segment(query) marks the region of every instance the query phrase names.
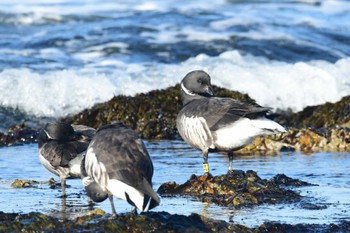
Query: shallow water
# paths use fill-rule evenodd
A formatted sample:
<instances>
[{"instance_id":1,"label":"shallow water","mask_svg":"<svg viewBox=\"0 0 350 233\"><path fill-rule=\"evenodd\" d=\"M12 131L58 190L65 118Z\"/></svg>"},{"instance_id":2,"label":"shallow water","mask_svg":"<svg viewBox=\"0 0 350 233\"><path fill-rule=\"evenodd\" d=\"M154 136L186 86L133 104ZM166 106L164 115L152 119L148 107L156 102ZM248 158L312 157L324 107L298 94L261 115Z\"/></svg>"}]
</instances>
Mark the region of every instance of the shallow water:
<instances>
[{"instance_id":1,"label":"shallow water","mask_svg":"<svg viewBox=\"0 0 350 233\"><path fill-rule=\"evenodd\" d=\"M192 213L197 213L211 218L224 220L230 222L243 224L247 226L256 226L261 224L265 221L275 221L292 224L301 223L335 223L341 220L350 220L350 153L316 153L307 155L298 153L281 153L276 155L264 156L256 156L250 155L234 157L234 169L251 170L257 171L259 176L265 179L269 179L279 173L283 173L292 178L300 179L318 185L299 188L293 188L308 198L306 202L291 204L265 205L237 210L200 202L190 198L177 197L173 198L161 198L161 205L151 211L166 211L173 214L181 214L188 215ZM0 148L0 211L26 213L33 211L37 211L61 218L72 218L83 215L89 210L87 197L84 193L80 180L68 180L68 196L64 204L61 197L61 189L50 189L47 184L38 185L38 188L27 188L17 189L9 187L15 179L31 179L39 181L47 181L52 177L57 178L43 168L38 159L38 152L36 143L22 146ZM145 143L152 157L155 169L153 180L155 191L163 182L174 181L182 184L193 174L202 175L202 159L199 152L189 147L181 141L159 141ZM209 159L212 175L220 175L226 173L228 161L224 155L212 153ZM114 199L118 213L123 213L133 210L126 202ZM110 202L107 200L95 206L111 214Z\"/></svg>"}]
</instances>

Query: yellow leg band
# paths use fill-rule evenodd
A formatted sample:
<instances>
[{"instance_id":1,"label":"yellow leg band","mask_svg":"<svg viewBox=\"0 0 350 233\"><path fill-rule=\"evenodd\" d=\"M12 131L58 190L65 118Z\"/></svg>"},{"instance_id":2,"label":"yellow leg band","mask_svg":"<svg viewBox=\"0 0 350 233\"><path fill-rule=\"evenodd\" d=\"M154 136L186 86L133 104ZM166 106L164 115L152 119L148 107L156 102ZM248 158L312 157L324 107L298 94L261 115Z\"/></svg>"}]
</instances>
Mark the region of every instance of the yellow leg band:
<instances>
[{"instance_id":1,"label":"yellow leg band","mask_svg":"<svg viewBox=\"0 0 350 233\"><path fill-rule=\"evenodd\" d=\"M203 168L205 173L209 173L209 164L207 163L203 163Z\"/></svg>"}]
</instances>

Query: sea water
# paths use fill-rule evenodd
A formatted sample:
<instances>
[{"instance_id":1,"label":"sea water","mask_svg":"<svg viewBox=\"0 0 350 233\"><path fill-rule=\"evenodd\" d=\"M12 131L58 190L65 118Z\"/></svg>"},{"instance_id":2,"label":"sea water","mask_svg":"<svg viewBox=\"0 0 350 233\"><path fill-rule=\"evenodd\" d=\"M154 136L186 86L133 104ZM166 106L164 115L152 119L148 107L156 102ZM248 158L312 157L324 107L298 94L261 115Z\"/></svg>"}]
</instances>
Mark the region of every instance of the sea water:
<instances>
[{"instance_id":1,"label":"sea water","mask_svg":"<svg viewBox=\"0 0 350 233\"><path fill-rule=\"evenodd\" d=\"M71 0L16 0L0 3L0 113L10 109L16 109L18 113L40 117L56 118L76 113L97 103L108 101L115 95L131 95L174 85L180 82L186 73L195 69L203 69L211 75L213 84L248 94L260 104L276 109L299 111L307 106L337 101L350 93L350 24L350 2L341 0L253 1L222 0L218 1L165 1L155 0L151 1ZM6 129L10 124L2 123L1 128Z\"/></svg>"},{"instance_id":2,"label":"sea water","mask_svg":"<svg viewBox=\"0 0 350 233\"><path fill-rule=\"evenodd\" d=\"M317 224L328 224L350 219L350 153L325 153L303 154L294 152L292 153L283 153L267 156L259 156L247 155L234 157L234 168L245 171L254 170L262 179L270 179L278 174L284 174L292 178L312 183L317 186L291 187L294 191L298 192L305 198L301 201L289 204L264 204L259 206L236 209L228 207L221 207L215 204L203 203L192 197L162 197L160 205L151 211L166 211L172 214L179 214L188 215L195 213L215 219L223 220L232 223L237 223L252 227L257 226L267 221L274 221L292 224L302 223ZM38 149L36 143L22 146L0 148L0 210L9 213L25 213L36 211L63 219L72 219L85 214L91 209L80 179L67 180L68 186L67 190L68 198L63 202L61 188L50 189L48 184L41 184L34 188L12 188L11 183L16 179L33 180L45 182L52 177L57 181L60 179L47 171L40 163L38 157ZM182 141L153 141L145 142L154 164L153 187L156 191L162 183L172 181L181 184L188 180L192 174L202 175L202 157L200 152L191 148ZM228 166L228 159L224 154L210 153L209 160L212 174L216 176L226 174ZM114 198L117 213L127 213L133 209L128 203ZM100 208L111 214L111 207L108 199L94 206L94 208Z\"/></svg>"}]
</instances>

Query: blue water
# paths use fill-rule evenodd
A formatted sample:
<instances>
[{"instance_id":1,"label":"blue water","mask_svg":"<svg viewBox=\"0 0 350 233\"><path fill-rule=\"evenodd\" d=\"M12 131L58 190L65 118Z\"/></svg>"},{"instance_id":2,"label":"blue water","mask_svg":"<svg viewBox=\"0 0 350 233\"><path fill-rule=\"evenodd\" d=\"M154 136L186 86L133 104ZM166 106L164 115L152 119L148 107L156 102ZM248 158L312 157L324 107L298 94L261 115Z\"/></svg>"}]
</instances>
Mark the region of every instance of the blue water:
<instances>
[{"instance_id":1,"label":"blue water","mask_svg":"<svg viewBox=\"0 0 350 233\"><path fill-rule=\"evenodd\" d=\"M213 1L159 1L66 0L47 1L43 0L0 1L0 119L0 129L6 129L14 122L38 123L34 119L44 117L50 120L76 113L97 103L107 101L117 94L131 95L173 85L179 82L192 69L204 69L211 75L213 84L247 93L260 104L279 109L299 111L307 106L337 101L350 93L350 24L350 2L338 0L231 1L227 0Z\"/></svg>"},{"instance_id":2,"label":"blue water","mask_svg":"<svg viewBox=\"0 0 350 233\"><path fill-rule=\"evenodd\" d=\"M234 157L234 169L246 170L255 170L262 179L269 179L278 174L283 173L292 178L299 179L317 185L298 188L292 188L306 198L306 200L291 204L280 204L274 205L268 204L250 208L234 209L200 202L190 197L162 197L160 206L151 211L165 211L175 214L189 215L195 213L208 217L234 223L239 223L248 226L257 226L266 221L274 221L293 224L301 223L320 224L336 223L342 220L350 220L350 214L349 210L350 204L350 153L317 153L308 155L297 153L281 153L276 155L264 156L256 156L250 155ZM29 145L5 148L0 148L0 211L26 213L32 211L37 211L60 218L74 218L85 214L89 211L88 200L85 194L80 180L68 180L67 184L71 186L67 189L68 197L65 203L62 202L60 189L50 189L47 184L42 184L35 188L27 188L17 189L9 187L15 179L33 179L39 181L47 181L52 177L59 181L41 165L38 159L38 151L36 143ZM157 190L163 182L174 181L180 184L185 182L193 174L202 175L202 160L200 152L188 147L188 145L180 141L161 141L157 142L145 142L153 161L155 170L153 178L154 189ZM213 153L209 156L209 161L213 175L221 175L227 173L228 159L224 155ZM132 210L130 205L123 201L115 199L116 208L118 213L125 213ZM111 214L111 204L107 200L95 206ZM316 210L308 209L302 204L306 202L323 208Z\"/></svg>"}]
</instances>

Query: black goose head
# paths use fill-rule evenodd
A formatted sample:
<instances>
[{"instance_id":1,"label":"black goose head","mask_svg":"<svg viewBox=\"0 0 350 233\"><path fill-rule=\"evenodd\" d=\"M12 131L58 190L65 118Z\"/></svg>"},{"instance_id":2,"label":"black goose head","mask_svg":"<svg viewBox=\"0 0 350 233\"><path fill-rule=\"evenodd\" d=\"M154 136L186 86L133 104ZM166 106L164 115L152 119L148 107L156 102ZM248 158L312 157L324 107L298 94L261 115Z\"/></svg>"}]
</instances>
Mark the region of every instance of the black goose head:
<instances>
[{"instance_id":1,"label":"black goose head","mask_svg":"<svg viewBox=\"0 0 350 233\"><path fill-rule=\"evenodd\" d=\"M46 142L50 140L54 140L64 142L73 140L75 137L75 132L73 128L70 124L64 123L54 123L50 124L46 124L44 128L40 131L39 138L39 142Z\"/></svg>"},{"instance_id":2,"label":"black goose head","mask_svg":"<svg viewBox=\"0 0 350 233\"><path fill-rule=\"evenodd\" d=\"M204 97L212 97L213 95L213 89L212 91L210 76L205 72L201 70L197 70L189 72L186 76L185 76L181 82L181 96L183 104L184 105L185 105L189 102L195 99L198 99Z\"/></svg>"},{"instance_id":3,"label":"black goose head","mask_svg":"<svg viewBox=\"0 0 350 233\"><path fill-rule=\"evenodd\" d=\"M105 190L104 192L101 187L95 182L93 182L86 186L85 185L85 189L87 193L88 197L89 197L95 202L102 202L108 198L108 194Z\"/></svg>"}]
</instances>

